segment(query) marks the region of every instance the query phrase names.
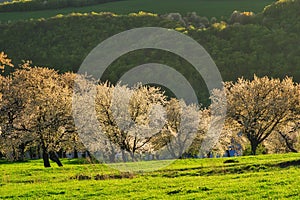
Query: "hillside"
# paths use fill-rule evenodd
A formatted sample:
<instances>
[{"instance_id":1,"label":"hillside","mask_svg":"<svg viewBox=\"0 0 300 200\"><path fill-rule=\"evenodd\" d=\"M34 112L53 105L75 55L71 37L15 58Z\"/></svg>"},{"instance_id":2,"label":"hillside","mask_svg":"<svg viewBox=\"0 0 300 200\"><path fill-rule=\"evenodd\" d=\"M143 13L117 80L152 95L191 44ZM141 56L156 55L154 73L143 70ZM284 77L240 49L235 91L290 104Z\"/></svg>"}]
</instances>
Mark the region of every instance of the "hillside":
<instances>
[{"instance_id":1,"label":"hillside","mask_svg":"<svg viewBox=\"0 0 300 200\"><path fill-rule=\"evenodd\" d=\"M263 8L275 0L247 0L243 1L239 0L184 0L184 4L182 0L123 0L119 1L115 2L109 2L109 3L80 7L68 7L61 9L49 9L41 11L37 10L32 12L9 12L1 13L1 4L0 7L0 21L9 21L29 19L47 18L52 17L59 14L68 14L74 12L88 13L89 12L111 12L125 15L131 13L142 11L156 13L161 14L178 12L182 14L193 11L197 13L202 16L213 17L221 18L222 16L226 18L228 16L235 10L248 11L252 11L256 13L260 12ZM53 1L58 1L56 0L50 0ZM71 1L69 0L63 0L66 1ZM95 0L98 1L102 0Z\"/></svg>"},{"instance_id":2,"label":"hillside","mask_svg":"<svg viewBox=\"0 0 300 200\"><path fill-rule=\"evenodd\" d=\"M32 20L0 24L0 38L6 38L0 41L1 51L5 51L17 64L22 60L32 60L35 65L51 67L61 71L76 71L83 60L92 49L102 41L117 33L137 27L148 27L155 26L176 29L190 36L206 48L216 63L224 80L235 80L241 76L251 79L255 73L259 76L267 75L273 77L293 76L295 81L300 82L300 38L299 31L300 21L288 16L294 16L299 18L298 11L300 7L299 1L288 0L271 4L261 14L246 16L248 20L234 22L228 18L227 22L211 22L201 18L206 28L194 26L183 26L180 21L172 21L155 14L144 13L125 15L118 15L111 13L99 13L60 15L49 19ZM129 69L140 64L152 62L159 62L173 67L186 76L191 83L196 89L197 94L200 99L207 99L207 92L200 76L195 76L189 64L181 58L158 50L140 50L125 55L116 60L107 71L104 78L109 78L110 81L115 82Z\"/></svg>"},{"instance_id":3,"label":"hillside","mask_svg":"<svg viewBox=\"0 0 300 200\"><path fill-rule=\"evenodd\" d=\"M300 1L298 0L281 0L276 2L275 2L265 8L263 14L263 24L268 27L274 29L282 29L289 32L292 32L299 35L300 31L300 24L299 22L300 18L299 11L300 5Z\"/></svg>"}]
</instances>

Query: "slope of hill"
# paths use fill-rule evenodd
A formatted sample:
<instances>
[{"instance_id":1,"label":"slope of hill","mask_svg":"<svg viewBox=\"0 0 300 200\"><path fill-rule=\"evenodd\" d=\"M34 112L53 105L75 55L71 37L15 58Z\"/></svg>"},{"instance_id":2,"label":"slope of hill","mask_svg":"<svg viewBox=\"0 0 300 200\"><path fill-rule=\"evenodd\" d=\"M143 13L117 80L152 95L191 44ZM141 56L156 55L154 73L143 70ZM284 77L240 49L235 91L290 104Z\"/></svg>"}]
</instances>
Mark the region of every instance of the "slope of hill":
<instances>
[{"instance_id":1,"label":"slope of hill","mask_svg":"<svg viewBox=\"0 0 300 200\"><path fill-rule=\"evenodd\" d=\"M299 15L300 1L298 0L280 0L278 1L273 3L265 8L263 14L264 18L263 19L263 23L267 26L271 28L279 28L289 32L293 32L299 35L300 31L300 13Z\"/></svg>"},{"instance_id":2,"label":"slope of hill","mask_svg":"<svg viewBox=\"0 0 300 200\"><path fill-rule=\"evenodd\" d=\"M287 0L291 3L280 4L279 15L271 14L270 9L276 11L277 3L273 4L265 9L263 13L255 16L256 20L248 24L234 23L230 25L223 22L219 23L207 21L207 28L199 28L191 26L182 27L181 21L174 21L166 19L154 14L143 13L131 15L117 15L110 13L100 13L61 15L50 19L32 20L1 24L0 38L6 38L0 41L0 50L5 52L17 63L24 59L32 60L35 65L52 67L61 71L76 71L83 60L92 49L102 41L117 33L133 28L155 26L176 29L190 36L206 48L216 63L224 80L235 80L241 76L251 79L255 73L259 76L267 75L273 77L293 76L295 81L300 82L300 42L299 27L300 21L287 17L287 12L292 16L298 16L299 4L292 0ZM189 63L177 56L171 55L169 53L156 50L142 50L126 54L114 62L106 72L105 77L115 83L128 69L145 63L156 62L172 66L186 77L196 89L197 95L201 100L208 95L201 77L196 76ZM293 24L287 27L286 24Z\"/></svg>"},{"instance_id":3,"label":"slope of hill","mask_svg":"<svg viewBox=\"0 0 300 200\"><path fill-rule=\"evenodd\" d=\"M123 1L113 2L98 5L73 8L69 8L50 10L30 12L20 12L0 13L0 21L4 22L10 20L10 21L28 19L46 18L54 16L60 14L68 14L74 12L113 12L119 14L127 14L129 13L143 11L161 14L176 12L183 14L194 11L202 16L213 17L221 18L222 16L227 17L235 10L248 11L259 12L267 5L273 2L274 0L205 0L141 0L121 0Z\"/></svg>"}]
</instances>

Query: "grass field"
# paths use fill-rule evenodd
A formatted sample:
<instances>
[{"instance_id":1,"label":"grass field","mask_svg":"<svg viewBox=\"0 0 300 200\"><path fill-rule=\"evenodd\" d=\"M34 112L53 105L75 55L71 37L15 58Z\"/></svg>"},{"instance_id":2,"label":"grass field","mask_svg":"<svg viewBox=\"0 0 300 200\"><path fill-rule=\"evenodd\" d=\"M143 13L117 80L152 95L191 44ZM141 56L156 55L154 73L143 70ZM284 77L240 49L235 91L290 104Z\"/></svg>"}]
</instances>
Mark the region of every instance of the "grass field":
<instances>
[{"instance_id":1,"label":"grass field","mask_svg":"<svg viewBox=\"0 0 300 200\"><path fill-rule=\"evenodd\" d=\"M63 160L64 167L43 168L41 160L10 164L0 160L0 199L243 199L260 199L264 198L273 199L279 199L290 198L297 199L300 191L300 179L299 160L300 154L285 154L281 155L270 155L251 157L246 157L232 158L236 162L228 163L223 163L229 158L208 159L177 160L172 165L155 172L146 172L120 173L103 165L79 164L79 160Z\"/></svg>"},{"instance_id":2,"label":"grass field","mask_svg":"<svg viewBox=\"0 0 300 200\"><path fill-rule=\"evenodd\" d=\"M126 14L134 12L143 11L156 13L161 14L174 12L178 12L184 14L188 12L195 11L198 15L202 16L213 17L218 17L225 16L227 19L234 10L246 11L261 12L265 6L273 2L273 0L125 0L123 1L115 2L86 7L76 8L69 8L58 10L50 10L30 12L20 12L0 13L0 21L6 21L10 20L13 21L23 19L49 18L58 14L66 14L74 12L97 12L106 11L113 12L119 14Z\"/></svg>"}]
</instances>

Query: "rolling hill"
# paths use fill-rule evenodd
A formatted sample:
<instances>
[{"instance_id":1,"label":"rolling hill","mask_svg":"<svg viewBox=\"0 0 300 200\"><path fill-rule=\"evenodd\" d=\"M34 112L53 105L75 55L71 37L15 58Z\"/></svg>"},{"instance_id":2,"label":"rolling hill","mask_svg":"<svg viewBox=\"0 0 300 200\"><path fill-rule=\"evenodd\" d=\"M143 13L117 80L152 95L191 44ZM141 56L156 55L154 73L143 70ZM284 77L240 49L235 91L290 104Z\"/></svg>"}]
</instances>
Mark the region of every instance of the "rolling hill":
<instances>
[{"instance_id":1,"label":"rolling hill","mask_svg":"<svg viewBox=\"0 0 300 200\"><path fill-rule=\"evenodd\" d=\"M113 35L132 28L154 26L175 29L191 37L204 47L213 58L219 69L224 81L234 80L242 76L249 79L253 79L253 74L257 75L283 78L287 76L293 76L295 81L300 82L300 24L298 12L300 8L299 0L289 0L273 3L256 15L245 16L251 20L231 22L229 15L223 22L219 20L213 21L203 18L199 18L207 23L204 28L191 25L184 25L179 21L168 19L160 15L141 12L136 14L120 15L109 13L95 13L60 15L47 19L31 20L0 24L0 38L6 38L0 40L1 51L5 51L13 60L15 64L19 63L23 60L32 60L35 65L54 68L62 72L69 71L76 72L83 60L94 47L104 40ZM115 61L106 72L105 77L114 83L127 71L133 67L144 63L155 62L172 66L187 78L196 90L199 99L207 99L207 93L202 78L194 73L190 64L180 57L157 50L141 50L124 55Z\"/></svg>"}]
</instances>

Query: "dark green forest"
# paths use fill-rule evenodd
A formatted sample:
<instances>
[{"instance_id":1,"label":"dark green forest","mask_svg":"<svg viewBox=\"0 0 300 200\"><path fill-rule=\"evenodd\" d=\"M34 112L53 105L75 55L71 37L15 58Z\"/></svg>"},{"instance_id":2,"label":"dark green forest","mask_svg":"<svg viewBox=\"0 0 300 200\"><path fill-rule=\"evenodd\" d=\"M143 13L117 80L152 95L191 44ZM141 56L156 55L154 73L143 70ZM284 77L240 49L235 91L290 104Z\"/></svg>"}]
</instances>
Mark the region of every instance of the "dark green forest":
<instances>
[{"instance_id":1,"label":"dark green forest","mask_svg":"<svg viewBox=\"0 0 300 200\"><path fill-rule=\"evenodd\" d=\"M233 81L240 77L252 79L253 75L283 78L287 76L293 77L296 82L300 82L300 17L299 13L300 5L300 0L288 0L284 1L278 1L268 6L260 13L256 14L249 12L235 12L227 19L219 20L200 17L190 13L184 16L185 23L179 20L175 20L165 16L145 13L124 15L116 15L112 13L98 13L61 15L47 19L20 21L0 24L0 50L6 52L16 64L24 60L32 60L34 65L53 68L62 72L71 71L76 72L83 60L94 47L107 38L113 35L129 29L140 27L162 27L174 29L190 36L205 48L214 60L220 71L224 81ZM105 74L104 79L109 78L114 84L129 68L145 63L162 61L166 64L173 67L183 74L197 90L197 94L199 98L207 97L201 77L194 75L192 68L186 61L175 55L157 50L148 50L134 51L121 57L112 64Z\"/></svg>"}]
</instances>

